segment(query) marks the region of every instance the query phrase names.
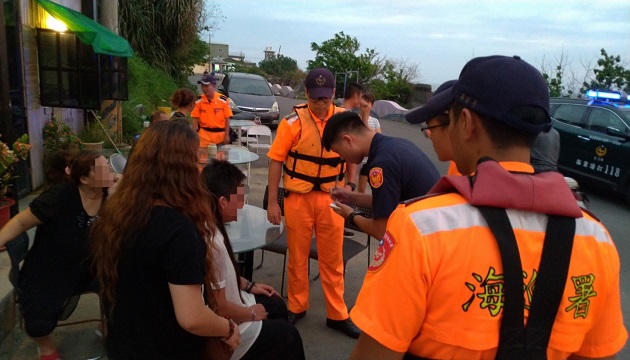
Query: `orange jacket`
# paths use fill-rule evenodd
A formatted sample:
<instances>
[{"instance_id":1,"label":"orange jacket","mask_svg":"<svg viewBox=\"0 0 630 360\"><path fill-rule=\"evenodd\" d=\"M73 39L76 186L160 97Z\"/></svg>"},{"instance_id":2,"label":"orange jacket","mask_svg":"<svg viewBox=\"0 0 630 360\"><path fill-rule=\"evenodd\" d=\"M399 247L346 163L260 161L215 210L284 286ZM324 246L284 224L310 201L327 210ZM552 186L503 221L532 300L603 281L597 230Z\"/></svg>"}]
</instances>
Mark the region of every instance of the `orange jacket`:
<instances>
[{"instance_id":1,"label":"orange jacket","mask_svg":"<svg viewBox=\"0 0 630 360\"><path fill-rule=\"evenodd\" d=\"M469 179L457 175L452 181L460 183L459 191L471 197L470 203L463 194L451 193L427 197L400 205L389 218L386 234L375 255L351 314L352 319L361 330L389 349L431 359L494 359L498 345L503 303L503 268L496 240L479 211L469 204L486 196L463 190ZM622 318L619 285L619 258L614 243L601 223L586 212L580 213L573 199L567 199L571 203L558 204L555 209L573 214L570 204L577 212L576 231L566 288L557 314L547 352L549 360L565 359L572 353L586 357L604 357L618 352L625 344L627 337ZM536 280L547 222L545 213L508 209L507 213L514 228L523 267L523 291L526 302L525 314L526 318ZM514 186L520 178L525 191L530 188L536 196L525 196L525 200L548 198L557 199L556 194L569 191L559 174L553 180L551 172L538 177L545 177L545 186L538 189L532 175L533 167L522 163L500 163L504 168L517 173L507 185L515 192L524 192ZM487 179L494 191L497 177L494 171ZM492 191L489 197L504 201L504 193ZM478 165L477 184L484 173Z\"/></svg>"},{"instance_id":2,"label":"orange jacket","mask_svg":"<svg viewBox=\"0 0 630 360\"><path fill-rule=\"evenodd\" d=\"M342 179L344 175L344 163L337 153L325 150L322 146L321 139L321 133L306 104L294 107L294 113L286 117L287 123L291 124L297 120L302 128L297 143L293 144L288 154L283 167L284 171L283 183L285 188L290 191L300 193L306 193L312 190L316 184L322 191L330 191L335 185L336 178ZM333 113L347 111L343 108L333 106Z\"/></svg>"}]
</instances>

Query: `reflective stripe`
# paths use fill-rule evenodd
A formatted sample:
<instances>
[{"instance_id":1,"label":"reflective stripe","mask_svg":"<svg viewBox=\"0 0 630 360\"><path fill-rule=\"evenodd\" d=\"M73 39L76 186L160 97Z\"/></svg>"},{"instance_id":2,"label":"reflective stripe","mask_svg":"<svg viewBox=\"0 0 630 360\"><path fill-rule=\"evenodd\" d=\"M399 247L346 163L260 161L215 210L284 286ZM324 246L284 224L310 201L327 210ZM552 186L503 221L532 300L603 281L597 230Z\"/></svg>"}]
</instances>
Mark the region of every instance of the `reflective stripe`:
<instances>
[{"instance_id":1,"label":"reflective stripe","mask_svg":"<svg viewBox=\"0 0 630 360\"><path fill-rule=\"evenodd\" d=\"M412 213L410 215L418 230L424 237L438 232L472 228L478 226L483 227L487 227L487 223L479 211L472 205L466 203L448 206L419 210ZM547 216L543 214L519 210L508 209L507 213L513 228L526 231L545 232L547 224ZM591 219L584 217L576 219L576 235L595 238L596 242L607 243L613 243L601 224Z\"/></svg>"}]
</instances>

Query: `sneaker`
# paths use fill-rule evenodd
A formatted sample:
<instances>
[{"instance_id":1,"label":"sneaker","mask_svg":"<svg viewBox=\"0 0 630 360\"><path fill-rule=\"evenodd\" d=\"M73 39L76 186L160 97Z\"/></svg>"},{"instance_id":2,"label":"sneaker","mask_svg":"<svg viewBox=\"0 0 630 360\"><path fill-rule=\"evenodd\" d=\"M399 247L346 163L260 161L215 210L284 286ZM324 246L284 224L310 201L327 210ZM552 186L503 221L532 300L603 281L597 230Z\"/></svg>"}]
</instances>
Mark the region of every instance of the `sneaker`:
<instances>
[{"instance_id":1,"label":"sneaker","mask_svg":"<svg viewBox=\"0 0 630 360\"><path fill-rule=\"evenodd\" d=\"M344 237L354 237L355 234L352 232L345 230L344 231Z\"/></svg>"},{"instance_id":2,"label":"sneaker","mask_svg":"<svg viewBox=\"0 0 630 360\"><path fill-rule=\"evenodd\" d=\"M358 339L362 331L352 322L350 318L343 320L334 320L327 318L326 323L327 327L340 331L345 334L345 335L354 339Z\"/></svg>"},{"instance_id":3,"label":"sneaker","mask_svg":"<svg viewBox=\"0 0 630 360\"><path fill-rule=\"evenodd\" d=\"M297 313L294 313L290 311L288 311L288 316L287 318L289 322L295 325L297 322L299 320L305 317L306 313L306 311L301 312Z\"/></svg>"}]
</instances>

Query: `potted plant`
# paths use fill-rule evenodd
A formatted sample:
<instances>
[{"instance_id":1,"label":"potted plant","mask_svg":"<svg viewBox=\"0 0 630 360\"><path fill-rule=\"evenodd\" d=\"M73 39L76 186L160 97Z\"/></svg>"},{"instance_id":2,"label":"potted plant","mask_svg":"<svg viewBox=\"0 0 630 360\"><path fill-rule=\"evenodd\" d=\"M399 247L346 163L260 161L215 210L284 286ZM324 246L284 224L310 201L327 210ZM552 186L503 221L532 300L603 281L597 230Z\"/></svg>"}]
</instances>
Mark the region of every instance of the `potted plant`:
<instances>
[{"instance_id":1,"label":"potted plant","mask_svg":"<svg viewBox=\"0 0 630 360\"><path fill-rule=\"evenodd\" d=\"M31 146L29 142L28 134L24 134L14 142L11 149L6 143L0 141L0 228L9 221L10 217L9 208L15 203L13 199L7 197L7 194L11 185L11 180L14 176L14 164L20 160L24 160L28 157Z\"/></svg>"},{"instance_id":2,"label":"potted plant","mask_svg":"<svg viewBox=\"0 0 630 360\"><path fill-rule=\"evenodd\" d=\"M84 149L94 150L102 152L104 142L107 138L107 134L105 133L105 129L98 123L101 119L97 118L96 119L87 121L83 129L80 133L80 136Z\"/></svg>"},{"instance_id":3,"label":"potted plant","mask_svg":"<svg viewBox=\"0 0 630 360\"><path fill-rule=\"evenodd\" d=\"M51 115L51 120L47 121L42 129L43 133L43 146L46 152L50 153L57 151L74 150L76 151L81 149L81 141L74 131L66 123L57 121L55 117Z\"/></svg>"}]
</instances>

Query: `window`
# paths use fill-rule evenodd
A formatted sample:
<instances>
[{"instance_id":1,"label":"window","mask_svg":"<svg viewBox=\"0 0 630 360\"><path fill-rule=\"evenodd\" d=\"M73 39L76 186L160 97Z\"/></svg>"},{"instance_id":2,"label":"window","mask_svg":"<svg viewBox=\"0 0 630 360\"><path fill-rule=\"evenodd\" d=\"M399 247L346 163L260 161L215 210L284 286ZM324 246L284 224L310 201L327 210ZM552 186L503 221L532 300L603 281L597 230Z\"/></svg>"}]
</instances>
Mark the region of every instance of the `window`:
<instances>
[{"instance_id":1,"label":"window","mask_svg":"<svg viewBox=\"0 0 630 360\"><path fill-rule=\"evenodd\" d=\"M40 84L40 101L43 106L91 109L99 109L101 101L105 99L124 100L128 99L127 86L127 58L96 54L90 46L82 42L73 34L68 32L62 33L46 29L38 29L38 49Z\"/></svg>"},{"instance_id":2,"label":"window","mask_svg":"<svg viewBox=\"0 0 630 360\"><path fill-rule=\"evenodd\" d=\"M591 130L603 133L606 133L607 128L610 127L615 128L621 131L625 131L625 124L616 114L611 111L607 109L599 108L593 108L589 117L590 127Z\"/></svg>"},{"instance_id":3,"label":"window","mask_svg":"<svg viewBox=\"0 0 630 360\"><path fill-rule=\"evenodd\" d=\"M584 127L583 118L584 113L588 107L582 105L572 104L562 104L558 106L553 115L554 118L562 122L570 124L577 126Z\"/></svg>"}]
</instances>

